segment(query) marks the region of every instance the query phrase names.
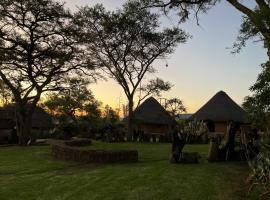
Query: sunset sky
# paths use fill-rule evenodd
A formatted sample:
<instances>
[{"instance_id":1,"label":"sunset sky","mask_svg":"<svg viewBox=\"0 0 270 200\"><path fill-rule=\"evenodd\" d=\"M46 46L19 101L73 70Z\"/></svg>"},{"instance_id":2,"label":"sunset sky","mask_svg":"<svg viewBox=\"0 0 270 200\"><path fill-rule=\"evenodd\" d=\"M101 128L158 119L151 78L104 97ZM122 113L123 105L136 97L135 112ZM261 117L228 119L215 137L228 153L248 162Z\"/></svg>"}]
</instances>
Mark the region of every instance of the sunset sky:
<instances>
[{"instance_id":1,"label":"sunset sky","mask_svg":"<svg viewBox=\"0 0 270 200\"><path fill-rule=\"evenodd\" d=\"M195 20L179 26L194 36L185 44L180 44L172 55L167 59L168 67L165 67L166 63L163 61L157 61L154 66L159 71L155 76L160 77L167 81L170 81L174 86L171 91L164 93L163 98L177 97L182 99L189 113L193 113L218 91L223 90L229 95L239 104L241 104L245 96L250 94L249 88L255 81L260 70L260 64L266 61L266 52L261 43L248 43L247 47L239 54L234 55L230 53L232 45L237 36L241 21L241 14L224 1L200 17L200 26L197 26ZM125 103L125 96L121 88L113 80L101 81L90 86L97 99L115 108L121 103ZM76 5L80 6L87 5L91 6L97 3L103 3L107 9L115 9L120 7L126 1L122 0L66 0L66 6L72 10L76 10ZM171 19L166 19L163 21L169 25L176 24L176 17L171 17Z\"/></svg>"}]
</instances>

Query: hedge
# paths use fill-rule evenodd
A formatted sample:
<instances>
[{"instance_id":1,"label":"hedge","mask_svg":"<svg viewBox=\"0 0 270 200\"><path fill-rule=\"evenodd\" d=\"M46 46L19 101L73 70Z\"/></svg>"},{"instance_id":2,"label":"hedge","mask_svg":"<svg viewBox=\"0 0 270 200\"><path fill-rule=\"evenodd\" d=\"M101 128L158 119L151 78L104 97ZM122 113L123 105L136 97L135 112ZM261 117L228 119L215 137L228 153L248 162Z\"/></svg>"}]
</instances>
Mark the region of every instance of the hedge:
<instances>
[{"instance_id":1,"label":"hedge","mask_svg":"<svg viewBox=\"0 0 270 200\"><path fill-rule=\"evenodd\" d=\"M88 150L63 144L52 144L52 154L54 158L58 159L76 161L86 163L112 163L137 162L138 160L138 152L134 150L109 151L97 150Z\"/></svg>"},{"instance_id":2,"label":"hedge","mask_svg":"<svg viewBox=\"0 0 270 200\"><path fill-rule=\"evenodd\" d=\"M89 139L74 139L76 140L65 141L64 144L68 146L86 146L91 145L91 140Z\"/></svg>"}]
</instances>

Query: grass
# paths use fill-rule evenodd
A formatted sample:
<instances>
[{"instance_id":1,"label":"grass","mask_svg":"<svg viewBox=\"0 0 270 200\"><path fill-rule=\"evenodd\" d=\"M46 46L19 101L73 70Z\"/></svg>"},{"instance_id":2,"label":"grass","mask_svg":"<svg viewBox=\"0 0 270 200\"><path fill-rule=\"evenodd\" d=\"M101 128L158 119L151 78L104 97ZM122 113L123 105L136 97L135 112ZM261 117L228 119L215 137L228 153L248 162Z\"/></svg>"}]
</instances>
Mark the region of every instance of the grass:
<instances>
[{"instance_id":1,"label":"grass","mask_svg":"<svg viewBox=\"0 0 270 200\"><path fill-rule=\"evenodd\" d=\"M87 148L118 150L116 149L137 149L139 152L139 162L131 164L109 164L105 165L87 164L83 164L71 162L59 161L52 159L49 146L21 147L0 147L0 199L25 200L35 199L40 200L64 200L68 199L81 200L113 200L111 199L119 200L123 199L134 200L168 200L205 200L221 200L248 199L243 183L248 171L246 164L230 162L224 163L207 163L206 158L208 150L208 145L187 145L184 151L196 151L200 153L202 157L200 164L184 164L178 165L169 163L170 144L148 144L130 143L108 144L94 141L93 146Z\"/></svg>"}]
</instances>

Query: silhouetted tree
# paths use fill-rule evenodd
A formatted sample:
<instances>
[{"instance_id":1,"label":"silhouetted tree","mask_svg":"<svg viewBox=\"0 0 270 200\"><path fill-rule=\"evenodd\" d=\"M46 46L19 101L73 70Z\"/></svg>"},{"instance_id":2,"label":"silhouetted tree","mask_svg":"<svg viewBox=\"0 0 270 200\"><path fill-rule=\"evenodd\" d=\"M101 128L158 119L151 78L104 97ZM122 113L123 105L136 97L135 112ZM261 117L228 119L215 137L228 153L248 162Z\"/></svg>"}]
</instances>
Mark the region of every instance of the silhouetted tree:
<instances>
[{"instance_id":1,"label":"silhouetted tree","mask_svg":"<svg viewBox=\"0 0 270 200\"><path fill-rule=\"evenodd\" d=\"M101 103L95 99L91 91L88 87L90 82L86 79L82 79L79 77L72 77L67 80L65 86L61 90L57 92L49 93L46 97L45 103L43 101L43 106L57 119L58 123L54 136L55 137L67 139L73 136L91 137L97 129L98 125L101 120Z\"/></svg>"},{"instance_id":2,"label":"silhouetted tree","mask_svg":"<svg viewBox=\"0 0 270 200\"><path fill-rule=\"evenodd\" d=\"M160 8L162 12L163 12L166 16L169 12L174 11L178 14L180 21L180 22L184 22L189 19L190 15L192 15L196 17L197 21L198 24L199 20L199 15L200 13L204 13L217 3L217 2L221 0L138 0L142 3L142 7L149 7Z\"/></svg>"},{"instance_id":3,"label":"silhouetted tree","mask_svg":"<svg viewBox=\"0 0 270 200\"><path fill-rule=\"evenodd\" d=\"M58 90L64 81L63 77L73 70L78 69L82 64L83 57L79 53L79 48L70 30L72 19L72 15L64 8L63 4L52 0L29 1L25 0L0 0L0 77L12 93L16 107L17 131L19 138L19 144L24 145L29 141L33 141L31 134L31 116L37 103L40 99L41 95L45 92Z\"/></svg>"},{"instance_id":4,"label":"silhouetted tree","mask_svg":"<svg viewBox=\"0 0 270 200\"><path fill-rule=\"evenodd\" d=\"M12 94L10 90L2 80L1 78L0 81L0 94L1 102L3 105L4 106L10 104L12 101Z\"/></svg>"},{"instance_id":5,"label":"silhouetted tree","mask_svg":"<svg viewBox=\"0 0 270 200\"><path fill-rule=\"evenodd\" d=\"M107 104L104 108L103 117L109 121L113 123L117 122L119 119L119 115L118 115L116 110L115 110L111 107L108 105Z\"/></svg>"},{"instance_id":6,"label":"silhouetted tree","mask_svg":"<svg viewBox=\"0 0 270 200\"><path fill-rule=\"evenodd\" d=\"M85 119L92 124L96 124L100 121L102 114L101 108L102 102L99 101L95 99L94 98L91 102L91 103L85 105L84 108L85 115L84 116Z\"/></svg>"},{"instance_id":7,"label":"silhouetted tree","mask_svg":"<svg viewBox=\"0 0 270 200\"><path fill-rule=\"evenodd\" d=\"M175 118L178 115L182 113L186 112L186 108L183 104L182 100L178 98L173 98L166 100L165 107L165 109L168 111L171 116Z\"/></svg>"},{"instance_id":8,"label":"silhouetted tree","mask_svg":"<svg viewBox=\"0 0 270 200\"><path fill-rule=\"evenodd\" d=\"M251 39L255 39L257 41L258 37L264 44L264 46L267 50L268 62L270 62L270 4L269 0L253 0L249 1L231 0L225 0L229 3L236 9L244 15L243 20L237 41L234 45L235 52L239 52L245 45L247 40ZM141 0L142 4L147 7L158 7L162 9L166 13L173 10L177 10L180 17L180 21L184 21L188 19L188 18L192 12L198 17L198 13L205 12L221 0L192 0L188 1L184 0ZM253 8L250 7L250 3L254 4Z\"/></svg>"},{"instance_id":9,"label":"silhouetted tree","mask_svg":"<svg viewBox=\"0 0 270 200\"><path fill-rule=\"evenodd\" d=\"M76 121L76 115L78 115L87 114L84 112L90 111L90 105L95 104L95 99L91 91L86 87L89 85L89 81L82 79L75 78L71 78L67 80L66 79L67 83L65 86L61 91L48 94L45 102L44 103L47 109L48 109L52 112L57 115L64 115L69 117L74 121Z\"/></svg>"},{"instance_id":10,"label":"silhouetted tree","mask_svg":"<svg viewBox=\"0 0 270 200\"><path fill-rule=\"evenodd\" d=\"M107 104L104 108L103 115L103 130L102 130L104 133L102 137L102 139L106 141L111 142L115 139L118 138L119 140L119 137L117 137L123 133L117 132L120 131L118 128L120 124L119 123L120 118L116 110L115 110L108 105Z\"/></svg>"},{"instance_id":11,"label":"silhouetted tree","mask_svg":"<svg viewBox=\"0 0 270 200\"><path fill-rule=\"evenodd\" d=\"M100 4L92 8L87 7L81 8L75 17L79 28L81 28L81 33L79 36L86 45L90 57L95 61L97 66L102 66L107 73L122 87L128 100L128 106L129 110L128 119L128 138L131 139L132 131L132 124L134 104L134 97L139 87L141 82L147 74L154 72L153 63L155 60L164 58L166 55L171 54L178 43L183 43L187 40L188 36L185 32L177 28L160 30L157 14L153 14L147 9L141 9L139 2L128 2L123 8L113 12L106 11Z\"/></svg>"},{"instance_id":12,"label":"silhouetted tree","mask_svg":"<svg viewBox=\"0 0 270 200\"><path fill-rule=\"evenodd\" d=\"M266 130L270 128L270 119L269 106L267 110L266 107L266 105L270 103L262 103L263 100L260 100L260 95L259 95L253 94L255 95L245 97L244 104L243 102L243 107L247 113L248 115L249 120L252 124L253 127L257 129ZM268 98L269 94L268 96L269 93L265 94L265 98Z\"/></svg>"},{"instance_id":13,"label":"silhouetted tree","mask_svg":"<svg viewBox=\"0 0 270 200\"><path fill-rule=\"evenodd\" d=\"M154 96L160 97L161 93L161 92L168 91L171 89L172 85L170 82L166 82L163 80L159 78L158 78L150 80L150 81L146 84L140 87L139 90L139 96L138 100L137 107L141 104L142 101L151 95Z\"/></svg>"}]
</instances>

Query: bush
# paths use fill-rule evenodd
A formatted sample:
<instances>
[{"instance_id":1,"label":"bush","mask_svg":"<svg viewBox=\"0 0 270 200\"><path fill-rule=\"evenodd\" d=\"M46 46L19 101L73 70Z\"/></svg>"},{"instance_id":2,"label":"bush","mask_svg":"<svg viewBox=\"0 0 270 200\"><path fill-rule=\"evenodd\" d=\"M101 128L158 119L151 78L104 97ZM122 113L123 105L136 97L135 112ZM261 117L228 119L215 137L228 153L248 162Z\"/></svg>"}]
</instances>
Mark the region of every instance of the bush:
<instances>
[{"instance_id":1,"label":"bush","mask_svg":"<svg viewBox=\"0 0 270 200\"><path fill-rule=\"evenodd\" d=\"M248 162L250 167L252 170L250 177L251 186L250 190L256 185L260 185L263 190L262 189L261 197L266 197L270 198L270 133L266 133L262 138L260 144L260 151L256 157Z\"/></svg>"},{"instance_id":2,"label":"bush","mask_svg":"<svg viewBox=\"0 0 270 200\"><path fill-rule=\"evenodd\" d=\"M208 142L208 130L206 125L202 120L201 122L197 121L181 121L183 122L179 122L178 129L178 131L182 134L180 135L186 136L186 143L193 144L207 144Z\"/></svg>"},{"instance_id":3,"label":"bush","mask_svg":"<svg viewBox=\"0 0 270 200\"><path fill-rule=\"evenodd\" d=\"M120 123L112 123L114 124L109 123L105 123L100 126L99 133L100 134L96 134L96 139L101 139L102 141L109 142L124 142L125 140L126 130L124 126L124 124Z\"/></svg>"},{"instance_id":4,"label":"bush","mask_svg":"<svg viewBox=\"0 0 270 200\"><path fill-rule=\"evenodd\" d=\"M68 140L75 136L79 133L79 129L77 124L73 122L67 123L69 122L61 122L56 128L56 129L52 135L52 138L57 139L61 139Z\"/></svg>"}]
</instances>

